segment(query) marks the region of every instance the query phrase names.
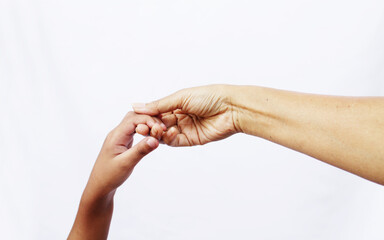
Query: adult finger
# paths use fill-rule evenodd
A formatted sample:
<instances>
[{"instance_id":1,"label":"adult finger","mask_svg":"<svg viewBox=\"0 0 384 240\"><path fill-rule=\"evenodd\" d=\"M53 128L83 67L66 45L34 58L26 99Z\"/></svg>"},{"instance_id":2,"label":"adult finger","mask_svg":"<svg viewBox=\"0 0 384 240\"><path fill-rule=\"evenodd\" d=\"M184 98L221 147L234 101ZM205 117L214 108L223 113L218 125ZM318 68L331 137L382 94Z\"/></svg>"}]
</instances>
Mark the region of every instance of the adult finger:
<instances>
[{"instance_id":1,"label":"adult finger","mask_svg":"<svg viewBox=\"0 0 384 240\"><path fill-rule=\"evenodd\" d=\"M184 100L185 98L185 90L182 90L175 93L156 101L149 103L146 104L142 103L135 103L131 105L136 113L147 114L153 116L160 115L158 114L169 112L178 109L182 109Z\"/></svg>"},{"instance_id":2,"label":"adult finger","mask_svg":"<svg viewBox=\"0 0 384 240\"><path fill-rule=\"evenodd\" d=\"M171 126L173 126L177 124L177 118L175 114L171 113L167 113L165 114L161 114L159 117L163 123L164 123L167 128Z\"/></svg>"},{"instance_id":3,"label":"adult finger","mask_svg":"<svg viewBox=\"0 0 384 240\"><path fill-rule=\"evenodd\" d=\"M179 133L180 133L176 127L172 127L167 130L169 131L164 132L162 136L161 142L165 144L170 145L173 140L174 142L174 140Z\"/></svg>"},{"instance_id":4,"label":"adult finger","mask_svg":"<svg viewBox=\"0 0 384 240\"><path fill-rule=\"evenodd\" d=\"M163 134L162 138L162 142L170 146L177 147L188 146L192 146L191 142L190 142L185 134L179 132L179 130L175 127L171 127L168 131Z\"/></svg>"}]
</instances>

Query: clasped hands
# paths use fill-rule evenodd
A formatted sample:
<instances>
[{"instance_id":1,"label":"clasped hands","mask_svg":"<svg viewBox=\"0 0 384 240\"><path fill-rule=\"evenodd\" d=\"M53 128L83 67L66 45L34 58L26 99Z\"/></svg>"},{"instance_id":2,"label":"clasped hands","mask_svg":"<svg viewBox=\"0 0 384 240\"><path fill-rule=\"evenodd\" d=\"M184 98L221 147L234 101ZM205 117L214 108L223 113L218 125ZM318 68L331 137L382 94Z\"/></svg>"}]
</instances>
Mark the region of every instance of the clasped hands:
<instances>
[{"instance_id":1,"label":"clasped hands","mask_svg":"<svg viewBox=\"0 0 384 240\"><path fill-rule=\"evenodd\" d=\"M80 203L79 211L70 235L68 239L106 239L113 209L113 197L117 188L127 179L139 161L158 146L160 142L174 147L200 145L223 139L235 133L240 132L260 137L274 142L305 154L380 184L384 185L383 171L384 167L383 160L384 152L382 142L384 130L382 121L384 101L382 97L371 98L337 97L298 93L252 86L212 85L181 90L165 98L146 104L133 104L134 112L128 113L121 123L108 134L93 169ZM147 137L133 147L133 136L136 132Z\"/></svg>"},{"instance_id":2,"label":"clasped hands","mask_svg":"<svg viewBox=\"0 0 384 240\"><path fill-rule=\"evenodd\" d=\"M113 211L113 201L116 190L129 177L137 163L145 156L158 147L160 142L171 146L186 146L201 145L228 137L240 130L236 120L237 114L230 102L230 95L228 89L225 85L213 85L200 87L181 90L167 97L148 104L133 104L134 112L129 112L117 127L112 130L107 136L95 163L82 196L76 218L68 239L107 239L109 227ZM133 146L133 137L135 133L148 136Z\"/></svg>"},{"instance_id":3,"label":"clasped hands","mask_svg":"<svg viewBox=\"0 0 384 240\"><path fill-rule=\"evenodd\" d=\"M98 199L113 197L116 189L129 177L137 163L146 155L158 147L159 143L163 143L172 146L185 146L202 145L207 143L225 138L239 131L235 124L235 115L227 98L224 85L213 85L204 87L192 88L179 91L174 94L160 100L147 104L133 104L133 108L135 112L129 112L124 118L121 123L108 134L93 169L82 199L86 202ZM133 146L133 137L135 133L146 136L143 140Z\"/></svg>"}]
</instances>

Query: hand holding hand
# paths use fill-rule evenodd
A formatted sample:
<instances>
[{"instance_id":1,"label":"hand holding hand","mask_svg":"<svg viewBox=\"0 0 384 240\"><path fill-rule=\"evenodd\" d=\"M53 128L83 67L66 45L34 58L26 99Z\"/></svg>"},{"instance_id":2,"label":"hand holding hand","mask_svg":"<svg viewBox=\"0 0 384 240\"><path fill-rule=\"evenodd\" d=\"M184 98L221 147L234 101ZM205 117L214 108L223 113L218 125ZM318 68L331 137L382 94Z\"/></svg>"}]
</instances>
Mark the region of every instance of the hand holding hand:
<instances>
[{"instance_id":1,"label":"hand holding hand","mask_svg":"<svg viewBox=\"0 0 384 240\"><path fill-rule=\"evenodd\" d=\"M236 114L233 110L228 92L229 90L226 85L211 85L209 86L198 87L181 90L163 99L146 104L134 104L133 107L136 113L146 114L159 117L164 123L168 127L168 131L162 137L163 142L171 146L185 146L202 145L209 142L223 139L237 132L236 121Z\"/></svg>"}]
</instances>

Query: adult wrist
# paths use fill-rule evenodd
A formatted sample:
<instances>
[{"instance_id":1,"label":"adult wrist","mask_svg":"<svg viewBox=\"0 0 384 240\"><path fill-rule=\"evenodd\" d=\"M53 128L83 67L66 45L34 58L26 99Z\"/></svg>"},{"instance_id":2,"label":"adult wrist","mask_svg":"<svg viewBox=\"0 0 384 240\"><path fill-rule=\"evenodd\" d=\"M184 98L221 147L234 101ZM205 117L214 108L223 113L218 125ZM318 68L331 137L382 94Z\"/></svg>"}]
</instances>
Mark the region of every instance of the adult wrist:
<instances>
[{"instance_id":1,"label":"adult wrist","mask_svg":"<svg viewBox=\"0 0 384 240\"><path fill-rule=\"evenodd\" d=\"M262 131L266 130L269 126L270 116L270 107L268 103L268 92L266 88L256 86L234 85L230 85L228 91L231 108L233 113L234 125L237 132L242 133L258 136L263 135Z\"/></svg>"},{"instance_id":2,"label":"adult wrist","mask_svg":"<svg viewBox=\"0 0 384 240\"><path fill-rule=\"evenodd\" d=\"M241 102L242 100L240 99L244 93L242 93L242 86L236 85L225 85L225 101L228 105L232 115L233 123L236 133L246 133L246 129L243 123L244 121L244 117L247 113L246 114L246 109Z\"/></svg>"}]
</instances>

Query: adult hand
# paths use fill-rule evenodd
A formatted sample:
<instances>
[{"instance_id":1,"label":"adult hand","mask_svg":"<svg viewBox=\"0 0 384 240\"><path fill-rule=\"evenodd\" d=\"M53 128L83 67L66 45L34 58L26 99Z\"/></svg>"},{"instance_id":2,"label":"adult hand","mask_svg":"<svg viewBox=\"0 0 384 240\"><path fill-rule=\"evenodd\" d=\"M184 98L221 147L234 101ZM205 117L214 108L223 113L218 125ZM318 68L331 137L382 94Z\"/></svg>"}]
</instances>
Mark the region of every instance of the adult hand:
<instances>
[{"instance_id":1,"label":"adult hand","mask_svg":"<svg viewBox=\"0 0 384 240\"><path fill-rule=\"evenodd\" d=\"M135 112L157 115L169 126L174 126L163 135L163 142L173 146L188 146L205 143L224 138L236 132L241 132L266 139L289 148L303 153L357 175L378 183L384 185L384 148L382 142L384 138L384 97L347 97L320 95L294 92L255 86L215 85L181 90L160 100L144 105L134 106Z\"/></svg>"},{"instance_id":2,"label":"adult hand","mask_svg":"<svg viewBox=\"0 0 384 240\"><path fill-rule=\"evenodd\" d=\"M137 113L146 114L159 117L164 123L168 127L168 131L162 136L162 141L171 146L185 146L202 145L209 142L223 139L237 132L236 121L236 113L233 111L228 92L229 88L225 85L210 85L208 86L198 87L181 90L165 98L146 104L133 104L134 111Z\"/></svg>"}]
</instances>

